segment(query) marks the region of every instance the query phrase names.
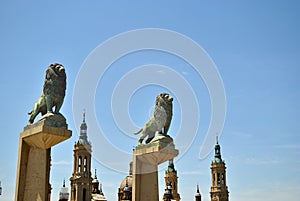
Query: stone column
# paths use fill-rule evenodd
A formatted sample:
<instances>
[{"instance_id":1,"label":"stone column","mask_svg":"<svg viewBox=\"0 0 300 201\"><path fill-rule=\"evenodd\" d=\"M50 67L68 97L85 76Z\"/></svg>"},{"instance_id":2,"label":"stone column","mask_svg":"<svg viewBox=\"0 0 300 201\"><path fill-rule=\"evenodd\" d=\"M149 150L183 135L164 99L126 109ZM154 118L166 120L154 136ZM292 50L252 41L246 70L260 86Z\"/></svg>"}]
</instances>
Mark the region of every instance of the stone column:
<instances>
[{"instance_id":1,"label":"stone column","mask_svg":"<svg viewBox=\"0 0 300 201\"><path fill-rule=\"evenodd\" d=\"M158 165L175 157L178 155L178 150L176 150L171 137L167 136L159 135L150 142L152 143L146 144L138 145L133 153L133 182L132 201L159 201L158 171Z\"/></svg>"},{"instance_id":2,"label":"stone column","mask_svg":"<svg viewBox=\"0 0 300 201\"><path fill-rule=\"evenodd\" d=\"M16 186L15 201L50 201L51 186L49 183L50 171L51 151L51 147L71 137L72 133L71 131L65 128L61 128L49 126L46 119L44 119L34 124L26 126L23 131L20 135L19 147L18 162L17 173Z\"/></svg>"}]
</instances>

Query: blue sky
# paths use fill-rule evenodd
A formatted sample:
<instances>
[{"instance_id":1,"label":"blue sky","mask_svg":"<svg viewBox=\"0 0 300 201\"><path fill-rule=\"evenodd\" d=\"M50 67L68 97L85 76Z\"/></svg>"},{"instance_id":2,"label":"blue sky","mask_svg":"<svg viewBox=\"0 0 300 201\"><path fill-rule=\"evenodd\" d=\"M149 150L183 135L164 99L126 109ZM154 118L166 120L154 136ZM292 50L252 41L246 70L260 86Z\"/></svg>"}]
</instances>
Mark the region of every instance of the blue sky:
<instances>
[{"instance_id":1,"label":"blue sky","mask_svg":"<svg viewBox=\"0 0 300 201\"><path fill-rule=\"evenodd\" d=\"M186 150L184 154L180 154L175 164L179 177L179 192L183 200L193 200L198 182L204 201L209 201L210 179L210 165L213 155L213 151L204 159L199 160L199 152L210 123L212 109L210 93L205 82L189 64L181 58L163 51L147 50L130 53L113 62L102 78L98 82L93 97L84 97L74 100L74 95L82 67L88 56L97 47L109 39L119 34L137 29L154 28L174 31L191 39L202 47L214 62L223 81L226 94L227 112L223 131L214 132L222 132L220 141L222 155L227 165L227 178L231 201L295 200L300 196L299 179L300 161L299 124L300 98L299 77L300 53L299 46L300 24L299 3L295 1L192 1L188 2L144 1L91 1L87 2L61 1L42 2L36 1L19 2L15 1L1 1L0 6L0 49L3 72L0 83L2 94L0 123L2 131L0 170L0 179L3 189L1 200L9 201L14 199L19 137L28 120L27 112L30 111L41 93L46 67L52 62L60 62L65 66L67 74L67 94L61 111L68 120L69 127L73 132L72 138L52 148L52 165L51 169L52 199L57 200L63 178L68 180L72 174L73 144L78 138L78 132L82 111L86 108L89 139L93 139L93 168L97 168L97 173L105 194L109 201L117 199L117 189L126 174L132 148L136 145L136 138L132 137L130 132L122 132L122 128L114 121L111 106L112 95L121 80L139 67L151 64L157 64L166 66L189 84L197 99L200 120L197 125L198 129L192 142L179 150ZM128 109L120 112L128 112L135 126L142 126L149 119L156 95L165 90L174 96L174 119L172 123L170 133L175 140L182 124L193 119L181 119L183 113L193 107L181 108L185 101L172 90L173 84L163 87L158 82L141 87L128 99ZM128 157L120 159L114 156L110 165L104 164L100 155L108 155L95 139L99 136L96 129L97 125L101 125L105 139ZM72 107L76 101L84 102L91 99L95 99L95 105L82 108ZM160 191L162 196L164 164L160 168ZM167 73L167 67L162 70L153 73ZM116 107L124 101L116 100ZM150 74L144 74L140 79L145 79ZM89 85L89 80L85 80L84 86ZM121 171L116 171L113 167L120 167ZM97 122L92 120L94 112ZM190 123L191 128L196 124Z\"/></svg>"}]
</instances>

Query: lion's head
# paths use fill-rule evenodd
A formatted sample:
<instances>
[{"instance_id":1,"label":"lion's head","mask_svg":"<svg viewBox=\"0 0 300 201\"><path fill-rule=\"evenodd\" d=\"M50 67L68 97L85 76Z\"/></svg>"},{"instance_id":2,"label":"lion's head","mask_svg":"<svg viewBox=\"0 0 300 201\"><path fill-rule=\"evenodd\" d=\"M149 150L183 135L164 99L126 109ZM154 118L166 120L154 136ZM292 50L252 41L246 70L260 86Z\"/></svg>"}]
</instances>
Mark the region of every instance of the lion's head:
<instances>
[{"instance_id":1,"label":"lion's head","mask_svg":"<svg viewBox=\"0 0 300 201\"><path fill-rule=\"evenodd\" d=\"M173 97L166 93L160 93L156 98L155 109L154 114L154 118L158 120L164 125L163 127L163 131L160 132L166 134L167 134L172 118L173 99Z\"/></svg>"},{"instance_id":2,"label":"lion's head","mask_svg":"<svg viewBox=\"0 0 300 201\"><path fill-rule=\"evenodd\" d=\"M172 108L173 97L166 93L163 93L159 94L156 98L156 104L157 106L161 106L168 110Z\"/></svg>"},{"instance_id":3,"label":"lion's head","mask_svg":"<svg viewBox=\"0 0 300 201\"><path fill-rule=\"evenodd\" d=\"M43 93L46 94L50 94L57 97L61 96L65 96L66 84L66 75L64 66L60 64L56 63L52 64L47 68L45 80L43 89Z\"/></svg>"}]
</instances>

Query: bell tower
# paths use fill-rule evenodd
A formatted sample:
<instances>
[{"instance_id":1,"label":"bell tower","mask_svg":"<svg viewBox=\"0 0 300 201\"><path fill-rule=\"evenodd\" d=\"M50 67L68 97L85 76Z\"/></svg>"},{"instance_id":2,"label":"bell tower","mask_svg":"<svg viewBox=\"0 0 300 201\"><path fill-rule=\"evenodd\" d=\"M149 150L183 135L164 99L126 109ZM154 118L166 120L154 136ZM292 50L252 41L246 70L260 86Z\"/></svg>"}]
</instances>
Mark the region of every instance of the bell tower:
<instances>
[{"instance_id":1,"label":"bell tower","mask_svg":"<svg viewBox=\"0 0 300 201\"><path fill-rule=\"evenodd\" d=\"M173 160L172 158L169 162L168 168L165 173L165 184L166 186L170 185L172 194L174 200L179 201L180 199L180 194L178 192L178 182L177 171L175 169Z\"/></svg>"},{"instance_id":2,"label":"bell tower","mask_svg":"<svg viewBox=\"0 0 300 201\"><path fill-rule=\"evenodd\" d=\"M90 201L91 199L92 188L91 165L91 145L87 138L87 125L85 121L85 113L83 113L83 121L80 127L80 132L79 139L76 143L75 141L74 150L74 164L72 176L70 179L71 183L71 201Z\"/></svg>"},{"instance_id":3,"label":"bell tower","mask_svg":"<svg viewBox=\"0 0 300 201\"><path fill-rule=\"evenodd\" d=\"M225 162L222 160L221 155L220 146L218 142L218 136L217 136L215 148L215 155L211 165L212 183L210 195L211 195L211 201L226 201L230 200L228 199L229 195L228 188L226 185L226 169Z\"/></svg>"}]
</instances>

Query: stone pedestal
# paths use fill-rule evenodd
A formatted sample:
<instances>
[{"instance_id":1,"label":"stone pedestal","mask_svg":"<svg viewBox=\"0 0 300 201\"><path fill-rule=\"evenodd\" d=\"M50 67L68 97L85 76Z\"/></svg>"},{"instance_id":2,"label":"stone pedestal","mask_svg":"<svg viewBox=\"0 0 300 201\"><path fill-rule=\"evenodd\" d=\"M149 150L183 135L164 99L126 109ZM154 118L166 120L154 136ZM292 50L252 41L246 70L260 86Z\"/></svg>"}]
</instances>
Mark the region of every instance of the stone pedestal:
<instances>
[{"instance_id":1,"label":"stone pedestal","mask_svg":"<svg viewBox=\"0 0 300 201\"><path fill-rule=\"evenodd\" d=\"M159 201L158 173L158 165L175 157L178 155L178 150L175 149L172 138L160 135L153 139L149 144L141 145L137 146L133 154L133 182L132 201Z\"/></svg>"},{"instance_id":2,"label":"stone pedestal","mask_svg":"<svg viewBox=\"0 0 300 201\"><path fill-rule=\"evenodd\" d=\"M26 126L23 131L20 135L19 147L18 162L17 173L16 186L15 201L50 201L51 185L50 187L49 181L50 173L51 147L71 137L72 133L71 131L64 128L60 128L48 126L47 120L45 119L34 124Z\"/></svg>"}]
</instances>

